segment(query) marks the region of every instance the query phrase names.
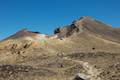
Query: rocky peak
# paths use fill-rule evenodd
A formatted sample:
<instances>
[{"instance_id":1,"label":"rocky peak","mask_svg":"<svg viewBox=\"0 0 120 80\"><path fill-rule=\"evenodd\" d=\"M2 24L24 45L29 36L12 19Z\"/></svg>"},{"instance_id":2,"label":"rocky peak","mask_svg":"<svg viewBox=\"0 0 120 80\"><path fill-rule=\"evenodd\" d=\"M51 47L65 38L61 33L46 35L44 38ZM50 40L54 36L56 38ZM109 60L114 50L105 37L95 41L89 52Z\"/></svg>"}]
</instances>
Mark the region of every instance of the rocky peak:
<instances>
[{"instance_id":1,"label":"rocky peak","mask_svg":"<svg viewBox=\"0 0 120 80\"><path fill-rule=\"evenodd\" d=\"M81 17L80 19L73 21L74 22L70 25L68 25L62 28L58 28L55 30L55 34L59 35L58 36L58 38L63 38L68 37L74 34L79 33L85 32L85 33L94 35L98 35L102 36L102 37L110 40L117 39L119 42L120 38L119 39L120 36L119 31L117 31L109 25L102 22L93 18L86 16Z\"/></svg>"},{"instance_id":2,"label":"rocky peak","mask_svg":"<svg viewBox=\"0 0 120 80\"><path fill-rule=\"evenodd\" d=\"M84 16L79 19L73 22L74 25L78 27L80 27L85 24L85 23L90 21L94 21L95 20L91 17L87 16Z\"/></svg>"},{"instance_id":3,"label":"rocky peak","mask_svg":"<svg viewBox=\"0 0 120 80\"><path fill-rule=\"evenodd\" d=\"M80 34L83 30L83 26L85 25L87 21L92 21L95 19L91 19L93 18L86 16L81 17L80 19L73 21L74 22L70 25L68 25L62 28L59 28L55 29L54 33L58 35L59 39L60 38L68 37L75 33L79 33L80 31Z\"/></svg>"}]
</instances>

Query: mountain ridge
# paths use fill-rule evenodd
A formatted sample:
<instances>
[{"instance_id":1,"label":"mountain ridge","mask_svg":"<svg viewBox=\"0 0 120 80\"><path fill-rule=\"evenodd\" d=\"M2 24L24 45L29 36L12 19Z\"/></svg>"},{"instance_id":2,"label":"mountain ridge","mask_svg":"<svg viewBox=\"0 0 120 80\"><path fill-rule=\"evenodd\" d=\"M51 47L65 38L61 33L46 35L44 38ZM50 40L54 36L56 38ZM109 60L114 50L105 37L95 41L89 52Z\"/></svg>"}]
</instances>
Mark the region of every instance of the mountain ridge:
<instances>
[{"instance_id":1,"label":"mountain ridge","mask_svg":"<svg viewBox=\"0 0 120 80\"><path fill-rule=\"evenodd\" d=\"M47 35L37 32L35 32L24 29L3 40L0 44L0 80L44 80L80 80L78 79L87 80L113 80L120 79L119 75L120 71L119 72L120 66L120 36L119 29L113 28L110 26L98 21L97 20L90 17L83 17L64 27L55 29L54 33L56 34L52 35Z\"/></svg>"},{"instance_id":2,"label":"mountain ridge","mask_svg":"<svg viewBox=\"0 0 120 80\"><path fill-rule=\"evenodd\" d=\"M110 36L109 37L108 39L111 40L110 37L114 37L112 38L118 39L117 42L118 42L120 41L120 37L119 39L120 35L119 30L120 28L114 28L108 25L104 24L104 23L92 18L87 16L84 16L80 18L81 19L76 20L70 25L66 26L62 28L59 28L55 29L54 33L57 34L58 38L63 37L63 38L66 37L70 36L76 32L89 31L87 32L94 33L100 35L105 36L104 39L106 36ZM17 32L13 35L5 39L5 40L11 38L11 39L28 36L30 37L30 36L34 38L38 35L42 33L30 31L26 29L23 29ZM42 34L47 37L51 37L52 36L48 35ZM53 36L55 36L54 34Z\"/></svg>"}]
</instances>

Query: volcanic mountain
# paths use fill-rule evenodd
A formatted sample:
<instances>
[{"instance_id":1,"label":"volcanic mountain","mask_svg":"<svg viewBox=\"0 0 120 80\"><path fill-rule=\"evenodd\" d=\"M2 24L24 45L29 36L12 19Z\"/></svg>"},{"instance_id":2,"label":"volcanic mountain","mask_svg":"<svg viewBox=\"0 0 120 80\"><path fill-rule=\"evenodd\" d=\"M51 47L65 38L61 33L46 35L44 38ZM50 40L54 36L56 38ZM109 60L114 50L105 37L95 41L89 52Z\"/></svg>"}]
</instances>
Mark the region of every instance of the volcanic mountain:
<instances>
[{"instance_id":1,"label":"volcanic mountain","mask_svg":"<svg viewBox=\"0 0 120 80\"><path fill-rule=\"evenodd\" d=\"M52 35L47 35L36 32L30 31L26 29L24 29L5 39L0 42L0 80L53 80L119 80L120 78L120 74L119 76L120 70L120 29L118 28L114 28L109 25L97 20L90 17L81 17L80 19L73 21L71 25L69 25L59 28L55 29L54 33L56 34Z\"/></svg>"}]
</instances>

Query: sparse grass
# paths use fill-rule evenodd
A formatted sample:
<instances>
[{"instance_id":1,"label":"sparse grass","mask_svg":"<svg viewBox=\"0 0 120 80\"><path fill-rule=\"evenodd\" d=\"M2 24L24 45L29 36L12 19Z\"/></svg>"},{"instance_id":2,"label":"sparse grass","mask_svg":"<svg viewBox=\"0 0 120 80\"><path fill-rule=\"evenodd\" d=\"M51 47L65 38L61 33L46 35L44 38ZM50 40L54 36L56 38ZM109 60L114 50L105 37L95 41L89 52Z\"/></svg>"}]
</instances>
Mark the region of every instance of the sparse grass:
<instances>
[{"instance_id":1,"label":"sparse grass","mask_svg":"<svg viewBox=\"0 0 120 80\"><path fill-rule=\"evenodd\" d=\"M34 69L32 70L27 71L29 72L20 72L15 74L17 75L14 75L8 78L2 78L1 76L0 80L68 80L72 80L75 74L80 73L87 74L87 70L84 69L83 66L76 62L68 60L64 60L64 58L68 58L73 59L77 61L82 61L87 62L95 66L95 68L106 71L109 67L106 66L111 65L120 61L120 54L119 56L120 50L120 46L115 44L111 42L107 42L102 39L86 34L79 34L81 35L73 36L72 36L63 40L59 40L57 39L53 40L49 40L47 45L40 45L36 46L34 45L30 45L30 47L24 48L23 48L27 42L15 41L12 40L0 43L0 52L0 64L10 64L11 66L15 65L20 66L20 65L27 66L31 66ZM16 43L18 44L18 48L14 50L13 50L13 54L11 54L12 51L8 48L11 48L11 46L9 46L7 47L7 45L11 45L13 44ZM19 51L21 51L20 55L15 53ZM3 72L5 75L5 72L3 71L0 71L1 74ZM61 56L57 55L59 54L64 54ZM106 78L107 75L108 74L104 74ZM10 69L14 71L14 68ZM38 70L34 70L35 67ZM8 50L9 51L7 51L6 47ZM6 48L5 48L4 48L5 45ZM116 69L119 70L119 68ZM95 48L94 50L92 49ZM22 52L25 51L24 53Z\"/></svg>"}]
</instances>

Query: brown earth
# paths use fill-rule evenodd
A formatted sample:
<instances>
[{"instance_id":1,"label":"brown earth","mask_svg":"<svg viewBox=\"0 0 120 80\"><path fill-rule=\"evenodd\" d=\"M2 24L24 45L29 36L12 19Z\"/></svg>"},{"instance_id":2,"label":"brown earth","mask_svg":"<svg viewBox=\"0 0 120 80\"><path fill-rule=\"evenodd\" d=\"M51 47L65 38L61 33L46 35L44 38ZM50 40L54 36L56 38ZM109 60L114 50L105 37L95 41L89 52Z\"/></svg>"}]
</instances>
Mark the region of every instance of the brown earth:
<instances>
[{"instance_id":1,"label":"brown earth","mask_svg":"<svg viewBox=\"0 0 120 80\"><path fill-rule=\"evenodd\" d=\"M57 35L57 38L53 39L45 38L39 40L35 40L33 36L35 35L39 35L40 33L28 31L27 29L23 35L23 30L13 35L0 42L0 80L120 80L120 33L119 29L115 28L115 29L110 26L103 23L97 20L93 19L89 17L83 17L80 19L75 21L70 25L55 30L55 35ZM33 38L33 40L25 39L26 36L29 37Z\"/></svg>"}]
</instances>

